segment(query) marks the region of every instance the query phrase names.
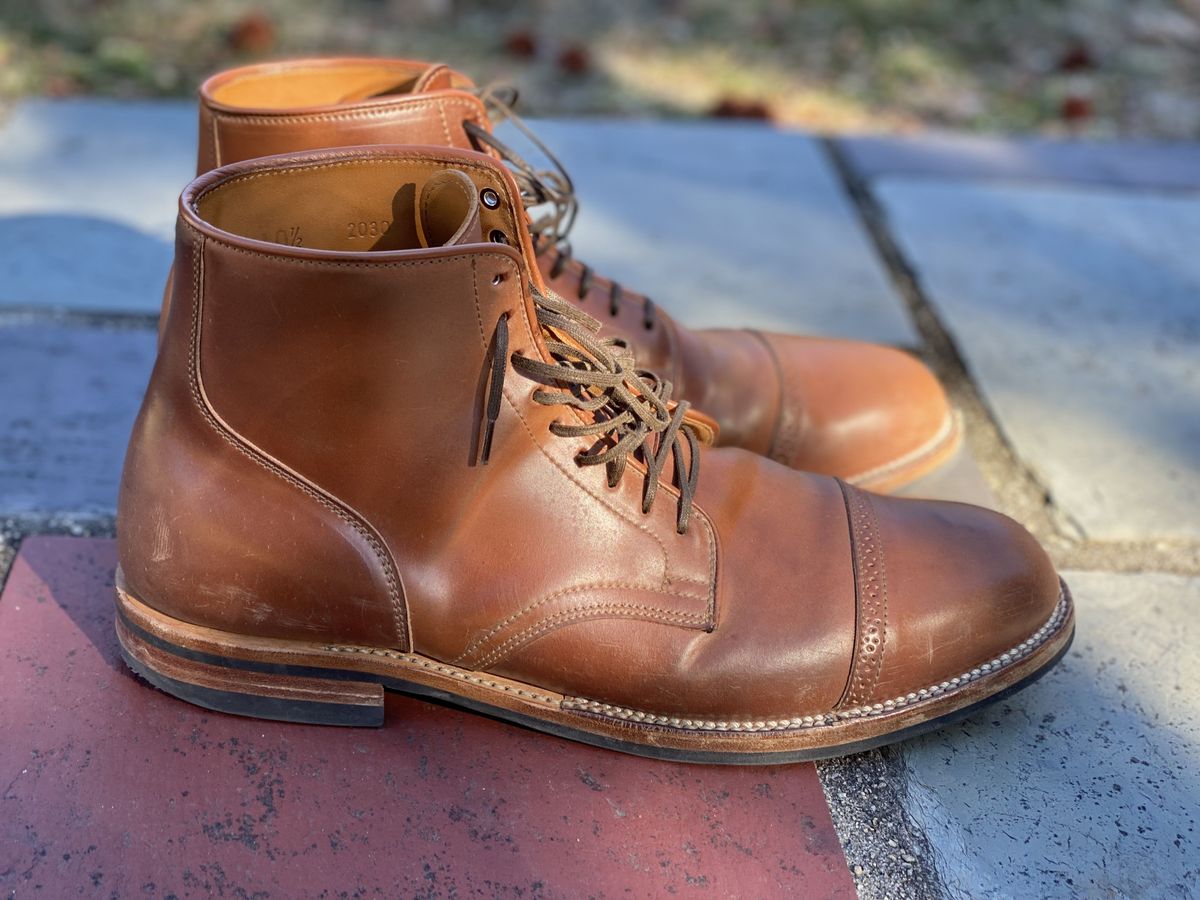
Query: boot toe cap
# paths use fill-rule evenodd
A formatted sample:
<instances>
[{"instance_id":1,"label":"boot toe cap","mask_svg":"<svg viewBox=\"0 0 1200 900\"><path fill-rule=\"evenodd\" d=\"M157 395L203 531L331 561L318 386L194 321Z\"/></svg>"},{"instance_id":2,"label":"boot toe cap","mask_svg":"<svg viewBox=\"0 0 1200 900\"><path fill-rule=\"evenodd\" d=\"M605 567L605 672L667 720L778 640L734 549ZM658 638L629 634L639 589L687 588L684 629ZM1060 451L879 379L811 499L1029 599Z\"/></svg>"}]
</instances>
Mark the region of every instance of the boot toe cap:
<instances>
[{"instance_id":1,"label":"boot toe cap","mask_svg":"<svg viewBox=\"0 0 1200 900\"><path fill-rule=\"evenodd\" d=\"M834 475L875 490L893 490L934 469L951 456L960 439L957 419L940 383L924 363L906 352L868 343L766 334L783 385L780 422L772 455L790 466Z\"/></svg>"},{"instance_id":2,"label":"boot toe cap","mask_svg":"<svg viewBox=\"0 0 1200 900\"><path fill-rule=\"evenodd\" d=\"M888 601L885 643L875 699L897 696L953 678L1013 652L1052 620L1062 596L1062 586L1051 560L1032 536L1016 522L998 513L963 504L875 498L887 573Z\"/></svg>"}]
</instances>

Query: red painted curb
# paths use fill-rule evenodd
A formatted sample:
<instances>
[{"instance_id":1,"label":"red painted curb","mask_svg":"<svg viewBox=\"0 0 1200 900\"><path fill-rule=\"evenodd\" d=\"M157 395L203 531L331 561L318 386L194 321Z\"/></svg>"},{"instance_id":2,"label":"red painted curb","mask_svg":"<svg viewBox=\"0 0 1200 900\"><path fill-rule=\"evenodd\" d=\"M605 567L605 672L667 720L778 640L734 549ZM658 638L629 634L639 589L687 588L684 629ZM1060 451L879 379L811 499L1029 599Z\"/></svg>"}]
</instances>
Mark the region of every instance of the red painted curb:
<instances>
[{"instance_id":1,"label":"red painted curb","mask_svg":"<svg viewBox=\"0 0 1200 900\"><path fill-rule=\"evenodd\" d=\"M113 541L43 537L25 540L0 601L0 892L24 895L182 896L591 896L707 893L716 896L854 897L854 889L813 767L719 768L658 762L587 747L411 699L389 696L386 728L352 730L265 722L211 713L164 695L132 676L118 658L112 624Z\"/></svg>"}]
</instances>

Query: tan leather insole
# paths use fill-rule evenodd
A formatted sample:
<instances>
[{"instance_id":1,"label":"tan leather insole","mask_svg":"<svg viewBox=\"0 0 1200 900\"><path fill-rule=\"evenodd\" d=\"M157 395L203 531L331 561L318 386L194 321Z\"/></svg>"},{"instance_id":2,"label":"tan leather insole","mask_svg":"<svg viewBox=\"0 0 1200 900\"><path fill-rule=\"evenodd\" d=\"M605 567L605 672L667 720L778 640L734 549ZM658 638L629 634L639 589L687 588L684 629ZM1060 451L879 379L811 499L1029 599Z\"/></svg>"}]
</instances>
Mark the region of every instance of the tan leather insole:
<instances>
[{"instance_id":1,"label":"tan leather insole","mask_svg":"<svg viewBox=\"0 0 1200 900\"><path fill-rule=\"evenodd\" d=\"M428 66L424 64L380 63L344 63L315 65L311 68L289 67L239 76L214 88L212 96L215 101L228 106L258 109L291 109L351 102L382 94L408 93Z\"/></svg>"}]
</instances>

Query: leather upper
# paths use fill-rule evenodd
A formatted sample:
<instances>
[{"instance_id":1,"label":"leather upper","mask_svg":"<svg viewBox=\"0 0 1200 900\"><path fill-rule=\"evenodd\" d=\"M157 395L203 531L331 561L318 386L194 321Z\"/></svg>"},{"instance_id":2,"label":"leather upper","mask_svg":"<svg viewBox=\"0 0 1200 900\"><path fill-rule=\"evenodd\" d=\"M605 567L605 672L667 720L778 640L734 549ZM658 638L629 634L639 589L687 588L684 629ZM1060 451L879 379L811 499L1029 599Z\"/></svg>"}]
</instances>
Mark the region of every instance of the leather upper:
<instances>
[{"instance_id":1,"label":"leather upper","mask_svg":"<svg viewBox=\"0 0 1200 900\"><path fill-rule=\"evenodd\" d=\"M961 438L945 393L926 367L908 354L864 343L723 330L689 330L637 292L623 287L614 303L612 281L576 260L561 261L557 249L545 241L538 245L538 266L550 287L604 323L605 332L627 341L640 363L674 381L677 393L720 424L720 443L758 452L794 468L839 476L878 491L900 487L941 464L953 454ZM488 110L469 78L443 65L396 59L346 58L271 63L223 71L201 87L198 172L240 160L293 151L354 145L399 143L473 148L467 125L489 128Z\"/></svg>"},{"instance_id":2,"label":"leather upper","mask_svg":"<svg viewBox=\"0 0 1200 900\"><path fill-rule=\"evenodd\" d=\"M504 167L485 155L448 149L385 147L319 152L236 164L198 178L181 197L173 293L159 355L131 441L120 497L118 546L130 591L169 616L237 634L403 650L593 700L677 716L775 717L821 712L879 701L948 678L1013 646L1047 620L1059 596L1054 568L1030 537L1003 516L965 506L875 497L830 478L806 475L738 448L703 448L692 522L684 535L676 530L677 491L668 466L649 512L643 512L645 464L634 458L617 486L609 487L602 466L581 467L576 459L588 442L552 434L554 420L586 413L534 402L537 385L508 366L490 456L478 460L482 410L501 318L507 322L508 353L551 361L533 294L545 293L515 185ZM430 247L419 204L451 169L500 199L497 207L461 205L477 226L442 230L451 245ZM388 222L379 235L359 235L358 222ZM498 231L506 243L479 241Z\"/></svg>"}]
</instances>

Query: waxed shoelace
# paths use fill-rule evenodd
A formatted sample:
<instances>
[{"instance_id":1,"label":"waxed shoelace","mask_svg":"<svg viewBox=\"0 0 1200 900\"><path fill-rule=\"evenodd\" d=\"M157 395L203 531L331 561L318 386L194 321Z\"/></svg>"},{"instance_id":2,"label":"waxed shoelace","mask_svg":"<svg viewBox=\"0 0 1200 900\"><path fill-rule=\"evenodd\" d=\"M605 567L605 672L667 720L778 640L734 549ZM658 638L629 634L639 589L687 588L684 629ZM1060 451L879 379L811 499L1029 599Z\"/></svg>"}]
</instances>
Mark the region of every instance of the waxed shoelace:
<instances>
[{"instance_id":1,"label":"waxed shoelace","mask_svg":"<svg viewBox=\"0 0 1200 900\"><path fill-rule=\"evenodd\" d=\"M515 88L500 86L489 86L479 90L477 94L497 121L510 121L552 163L553 169L538 169L487 129L469 121L464 123L464 128L480 149L491 148L508 164L521 192L522 200L528 209L549 205L549 209L531 222L530 229L534 236L535 250L548 243L556 255L549 274L552 279L558 278L572 259L572 249L568 239L578 213L578 204L572 180L561 162L512 109L516 99ZM590 266L581 263L581 273L577 292L579 300L584 300L594 285L595 272ZM624 292L620 284L613 280L609 293L609 311L612 316L618 315ZM644 301L643 325L647 330L652 329L656 320L656 307L647 297Z\"/></svg>"},{"instance_id":2,"label":"waxed shoelace","mask_svg":"<svg viewBox=\"0 0 1200 900\"><path fill-rule=\"evenodd\" d=\"M582 412L589 421L565 422L557 419L549 428L559 438L594 438L593 446L575 456L580 466L606 465L609 487L616 487L624 474L631 454L646 465L642 505L643 514L651 510L669 454L674 459L673 483L680 493L676 531L686 534L699 475L699 446L693 427L684 421L688 405L684 400L671 404L672 384L649 372L635 368L632 356L622 342L598 337L600 322L553 294L533 293L537 319L554 362L508 353L508 313L500 315L494 333L480 462L488 463L494 429L499 413L507 364L525 377L556 389L535 391L532 399L545 406L563 405ZM689 445L686 456L682 441Z\"/></svg>"}]
</instances>

